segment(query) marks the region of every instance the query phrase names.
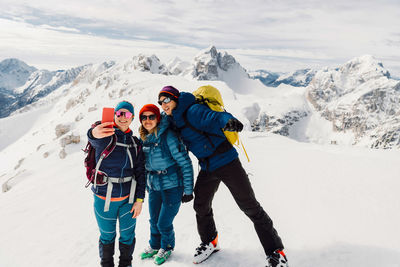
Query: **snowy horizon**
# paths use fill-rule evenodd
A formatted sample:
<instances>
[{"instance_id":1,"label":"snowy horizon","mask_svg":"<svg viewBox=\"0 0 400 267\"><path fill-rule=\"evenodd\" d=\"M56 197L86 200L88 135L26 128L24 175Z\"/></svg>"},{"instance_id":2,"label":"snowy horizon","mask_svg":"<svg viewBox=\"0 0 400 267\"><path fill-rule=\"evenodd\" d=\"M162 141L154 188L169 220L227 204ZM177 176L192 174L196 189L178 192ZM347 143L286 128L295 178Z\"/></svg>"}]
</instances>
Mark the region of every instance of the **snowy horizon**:
<instances>
[{"instance_id":1,"label":"snowy horizon","mask_svg":"<svg viewBox=\"0 0 400 267\"><path fill-rule=\"evenodd\" d=\"M362 2L341 0L330 3L314 0L302 1L294 0L282 2L254 0L244 3L237 1L185 1L177 0L165 2L157 1L118 1L114 2L76 1L55 4L49 1L19 1L2 0L0 4L1 9L0 14L0 60L12 57L18 58L36 67L52 70L112 60L119 60L142 53L155 54L165 63L177 55L184 60L190 60L202 49L212 45L233 55L247 70L264 69L274 71L287 72L303 68L320 68L337 65L364 54L370 54L381 60L394 76L400 76L400 58L398 54L400 43L400 33L397 26L400 22L400 3L392 0Z\"/></svg>"}]
</instances>

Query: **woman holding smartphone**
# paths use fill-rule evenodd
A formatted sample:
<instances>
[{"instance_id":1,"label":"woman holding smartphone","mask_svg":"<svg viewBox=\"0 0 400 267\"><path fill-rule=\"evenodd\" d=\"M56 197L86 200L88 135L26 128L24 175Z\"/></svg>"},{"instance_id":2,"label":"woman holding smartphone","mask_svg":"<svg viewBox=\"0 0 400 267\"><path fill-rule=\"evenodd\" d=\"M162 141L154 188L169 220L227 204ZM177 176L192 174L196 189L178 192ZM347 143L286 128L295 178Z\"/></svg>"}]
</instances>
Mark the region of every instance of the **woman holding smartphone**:
<instances>
[{"instance_id":1,"label":"woman holding smartphone","mask_svg":"<svg viewBox=\"0 0 400 267\"><path fill-rule=\"evenodd\" d=\"M140 136L143 142L143 150L145 155L147 180L147 187L149 194L150 233L149 247L145 249L141 256L142 259L153 258L155 263L159 265L163 263L167 260L175 246L175 237L173 225L173 221L179 210L181 203L188 202L193 199L193 171L192 164L185 147L174 131L169 128L169 119L165 114L161 115L158 107L152 104L146 104L140 111L139 116L141 124L139 130Z\"/></svg>"},{"instance_id":2,"label":"woman holding smartphone","mask_svg":"<svg viewBox=\"0 0 400 267\"><path fill-rule=\"evenodd\" d=\"M113 259L116 235L116 229L117 219L119 222L119 248L120 252L119 267L127 267L131 266L132 256L135 246L135 233L136 219L141 213L143 200L145 195L145 183L144 155L141 148L141 144L137 137L134 137L129 127L134 117L134 109L131 103L122 100L115 108L114 122L107 122L100 124L93 128L89 129L87 134L89 141L96 151L96 163L100 162L99 169L104 176L103 183L97 184L97 180L92 187L94 194L94 211L100 232L99 251L102 267L111 267L115 265ZM102 153L112 140L114 134L117 142L113 151L103 160Z\"/></svg>"}]
</instances>

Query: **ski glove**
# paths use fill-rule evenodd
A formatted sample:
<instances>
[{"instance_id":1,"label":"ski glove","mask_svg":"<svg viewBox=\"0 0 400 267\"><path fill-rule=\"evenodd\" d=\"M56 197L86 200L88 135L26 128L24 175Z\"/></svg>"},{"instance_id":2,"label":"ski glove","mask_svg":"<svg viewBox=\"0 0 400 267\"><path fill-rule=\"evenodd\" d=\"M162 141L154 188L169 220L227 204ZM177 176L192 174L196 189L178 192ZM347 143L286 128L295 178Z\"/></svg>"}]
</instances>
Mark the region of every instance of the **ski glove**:
<instances>
[{"instance_id":1,"label":"ski glove","mask_svg":"<svg viewBox=\"0 0 400 267\"><path fill-rule=\"evenodd\" d=\"M242 131L243 127L243 124L238 120L234 118L230 118L223 129L225 131L239 132Z\"/></svg>"},{"instance_id":2,"label":"ski glove","mask_svg":"<svg viewBox=\"0 0 400 267\"><path fill-rule=\"evenodd\" d=\"M191 201L194 197L193 198L193 194L188 195L184 194L183 193L182 199L182 203L186 203Z\"/></svg>"}]
</instances>

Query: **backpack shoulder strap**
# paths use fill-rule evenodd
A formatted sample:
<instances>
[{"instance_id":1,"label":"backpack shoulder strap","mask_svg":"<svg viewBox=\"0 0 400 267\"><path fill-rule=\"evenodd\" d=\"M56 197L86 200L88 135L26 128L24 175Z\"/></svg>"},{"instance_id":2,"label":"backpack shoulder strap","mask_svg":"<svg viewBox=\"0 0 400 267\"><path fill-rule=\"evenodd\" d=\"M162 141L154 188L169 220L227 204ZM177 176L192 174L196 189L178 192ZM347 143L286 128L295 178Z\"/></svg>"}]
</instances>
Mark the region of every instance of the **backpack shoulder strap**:
<instances>
[{"instance_id":1,"label":"backpack shoulder strap","mask_svg":"<svg viewBox=\"0 0 400 267\"><path fill-rule=\"evenodd\" d=\"M128 149L127 150L128 156L130 160L131 166L133 168L137 161L133 162L133 160L131 152L130 153L132 147L134 148L135 158L135 159L137 158L141 148L141 144L139 140L136 136L131 136L132 144L127 146Z\"/></svg>"},{"instance_id":2,"label":"backpack shoulder strap","mask_svg":"<svg viewBox=\"0 0 400 267\"><path fill-rule=\"evenodd\" d=\"M117 138L115 134L111 136L111 139L109 143L104 150L103 150L97 163L95 169L94 185L96 188L97 175L99 171L100 166L103 160L109 156L113 151L115 148L117 144Z\"/></svg>"},{"instance_id":3,"label":"backpack shoulder strap","mask_svg":"<svg viewBox=\"0 0 400 267\"><path fill-rule=\"evenodd\" d=\"M111 154L115 148L117 144L117 137L115 134L111 136L111 139L109 143L105 149L103 151L101 155L101 156L104 155L103 159L109 156L109 154Z\"/></svg>"},{"instance_id":4,"label":"backpack shoulder strap","mask_svg":"<svg viewBox=\"0 0 400 267\"><path fill-rule=\"evenodd\" d=\"M135 154L137 157L140 147L140 143L139 139L135 136L131 136L132 144L135 150Z\"/></svg>"}]
</instances>

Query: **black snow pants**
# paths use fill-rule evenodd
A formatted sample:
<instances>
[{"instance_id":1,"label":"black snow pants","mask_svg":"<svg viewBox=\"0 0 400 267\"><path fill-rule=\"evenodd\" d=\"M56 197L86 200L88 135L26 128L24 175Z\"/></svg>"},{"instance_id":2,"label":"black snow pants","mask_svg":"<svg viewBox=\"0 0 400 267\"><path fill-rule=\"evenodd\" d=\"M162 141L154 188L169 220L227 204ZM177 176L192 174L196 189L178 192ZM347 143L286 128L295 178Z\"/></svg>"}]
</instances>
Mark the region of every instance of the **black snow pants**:
<instances>
[{"instance_id":1,"label":"black snow pants","mask_svg":"<svg viewBox=\"0 0 400 267\"><path fill-rule=\"evenodd\" d=\"M209 243L216 237L217 232L213 216L212 203L214 195L218 189L221 180L227 186L239 207L251 220L254 224L255 229L266 254L269 255L275 250L284 248L280 237L274 227L271 219L264 210L256 199L255 195L247 175L238 158L212 172L200 171L194 189L195 196L194 203L194 207L196 214L198 232L203 243Z\"/></svg>"}]
</instances>

